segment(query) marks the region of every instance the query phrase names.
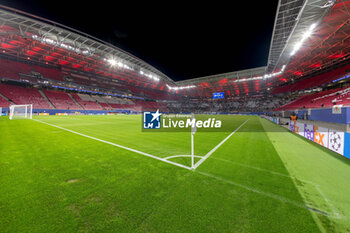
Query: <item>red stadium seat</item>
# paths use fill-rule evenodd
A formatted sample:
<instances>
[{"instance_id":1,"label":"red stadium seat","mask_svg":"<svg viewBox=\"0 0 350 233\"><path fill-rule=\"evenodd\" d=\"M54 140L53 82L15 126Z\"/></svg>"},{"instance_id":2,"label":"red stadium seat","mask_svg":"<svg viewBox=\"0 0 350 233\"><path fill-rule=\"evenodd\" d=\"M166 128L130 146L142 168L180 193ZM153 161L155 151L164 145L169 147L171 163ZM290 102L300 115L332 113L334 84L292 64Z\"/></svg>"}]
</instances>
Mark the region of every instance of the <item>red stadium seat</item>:
<instances>
[{"instance_id":1,"label":"red stadium seat","mask_svg":"<svg viewBox=\"0 0 350 233\"><path fill-rule=\"evenodd\" d=\"M6 108L10 106L11 104L11 103L2 97L0 95L0 107L6 107Z\"/></svg>"},{"instance_id":2,"label":"red stadium seat","mask_svg":"<svg viewBox=\"0 0 350 233\"><path fill-rule=\"evenodd\" d=\"M47 101L43 98L37 89L33 88L28 88L17 86L2 84L0 84L0 93L9 99L16 104L33 104L33 108L44 109L51 109L51 107Z\"/></svg>"},{"instance_id":3,"label":"red stadium seat","mask_svg":"<svg viewBox=\"0 0 350 233\"><path fill-rule=\"evenodd\" d=\"M103 108L98 103L91 101L86 101L81 99L78 94L74 93L71 94L74 99L86 110L103 110Z\"/></svg>"},{"instance_id":4,"label":"red stadium seat","mask_svg":"<svg viewBox=\"0 0 350 233\"><path fill-rule=\"evenodd\" d=\"M81 110L81 107L76 104L68 94L62 91L57 91L45 90L43 91L46 96L55 107L57 109L66 109L77 110Z\"/></svg>"},{"instance_id":5,"label":"red stadium seat","mask_svg":"<svg viewBox=\"0 0 350 233\"><path fill-rule=\"evenodd\" d=\"M319 86L333 81L345 75L350 68L350 64L335 70L333 70L323 74L317 75L313 77L306 79L304 79L294 84L292 84L287 86L283 86L275 88L272 92L272 94L277 94L289 92L293 92L297 91L311 88Z\"/></svg>"},{"instance_id":6,"label":"red stadium seat","mask_svg":"<svg viewBox=\"0 0 350 233\"><path fill-rule=\"evenodd\" d=\"M282 106L275 110L279 111L284 110L289 110L316 108L329 108L336 104L341 104L344 106L350 106L350 89L348 86L348 88L327 90L314 94L305 95L300 97L293 101Z\"/></svg>"},{"instance_id":7,"label":"red stadium seat","mask_svg":"<svg viewBox=\"0 0 350 233\"><path fill-rule=\"evenodd\" d=\"M30 73L32 70L31 66L28 65L24 63L12 61L10 60L0 59L0 77L2 77L10 79L18 80L20 79L19 74L19 73L26 74Z\"/></svg>"}]
</instances>

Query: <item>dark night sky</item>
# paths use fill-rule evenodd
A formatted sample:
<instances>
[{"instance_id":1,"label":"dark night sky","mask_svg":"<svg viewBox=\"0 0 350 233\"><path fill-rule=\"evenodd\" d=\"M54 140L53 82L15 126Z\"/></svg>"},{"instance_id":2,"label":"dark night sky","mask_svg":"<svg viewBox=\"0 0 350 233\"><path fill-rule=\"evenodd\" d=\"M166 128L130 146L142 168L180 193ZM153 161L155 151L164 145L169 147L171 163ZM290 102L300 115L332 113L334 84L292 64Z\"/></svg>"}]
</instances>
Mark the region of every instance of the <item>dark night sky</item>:
<instances>
[{"instance_id":1,"label":"dark night sky","mask_svg":"<svg viewBox=\"0 0 350 233\"><path fill-rule=\"evenodd\" d=\"M201 2L197 4L177 1L163 1L163 3L149 3L150 1L135 2L131 1L108 1L104 0L94 1L62 0L58 1L38 0L3 0L0 4L14 8L55 21L62 24L89 34L119 47L147 62L175 80L182 80L261 66L266 66L277 5L277 0L260 1L228 1L224 2L216 1Z\"/></svg>"}]
</instances>

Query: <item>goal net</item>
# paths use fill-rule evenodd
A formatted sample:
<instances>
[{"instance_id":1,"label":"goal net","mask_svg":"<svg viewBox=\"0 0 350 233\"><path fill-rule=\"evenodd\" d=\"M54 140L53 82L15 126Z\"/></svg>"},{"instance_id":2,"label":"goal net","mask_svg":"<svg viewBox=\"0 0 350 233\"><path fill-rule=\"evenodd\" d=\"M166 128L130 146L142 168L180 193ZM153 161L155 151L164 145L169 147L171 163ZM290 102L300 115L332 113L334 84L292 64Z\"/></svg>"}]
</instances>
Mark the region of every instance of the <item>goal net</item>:
<instances>
[{"instance_id":1,"label":"goal net","mask_svg":"<svg viewBox=\"0 0 350 233\"><path fill-rule=\"evenodd\" d=\"M11 105L10 108L9 118L10 120L15 119L23 119L27 118L28 119L32 119L32 104L27 104L25 105Z\"/></svg>"}]
</instances>

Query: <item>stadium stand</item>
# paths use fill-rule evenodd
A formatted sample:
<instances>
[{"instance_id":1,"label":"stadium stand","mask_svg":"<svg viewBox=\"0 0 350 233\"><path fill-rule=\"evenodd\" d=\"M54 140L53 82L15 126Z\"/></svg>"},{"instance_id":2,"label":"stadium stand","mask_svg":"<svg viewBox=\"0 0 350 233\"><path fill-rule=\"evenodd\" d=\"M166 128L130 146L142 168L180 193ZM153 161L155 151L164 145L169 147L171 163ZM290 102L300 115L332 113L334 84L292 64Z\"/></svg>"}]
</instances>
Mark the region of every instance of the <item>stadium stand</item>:
<instances>
[{"instance_id":1,"label":"stadium stand","mask_svg":"<svg viewBox=\"0 0 350 233\"><path fill-rule=\"evenodd\" d=\"M121 109L126 110L141 111L141 109L150 110L160 109L162 111L168 111L167 103L159 103L155 101L133 100L126 98L121 98L113 96L93 95L70 92L70 94L60 90L51 90L43 89L41 95L39 90L36 88L21 86L6 84L0 84L0 94L17 104L25 104L32 103L34 109L51 109L84 110L112 110ZM11 103L2 97L0 95L0 107L8 107ZM53 107L49 106L51 102Z\"/></svg>"},{"instance_id":2,"label":"stadium stand","mask_svg":"<svg viewBox=\"0 0 350 233\"><path fill-rule=\"evenodd\" d=\"M0 93L7 98L16 104L33 104L33 108L44 109L51 109L51 107L41 95L37 89L33 88L29 88L17 86L12 85L0 84Z\"/></svg>"},{"instance_id":3,"label":"stadium stand","mask_svg":"<svg viewBox=\"0 0 350 233\"><path fill-rule=\"evenodd\" d=\"M57 109L70 109L79 110L82 108L76 104L68 94L62 91L44 90L43 91L43 92L49 100L55 107Z\"/></svg>"},{"instance_id":4,"label":"stadium stand","mask_svg":"<svg viewBox=\"0 0 350 233\"><path fill-rule=\"evenodd\" d=\"M290 110L302 109L317 108L329 108L335 105L339 105L348 106L350 105L350 87L340 88L328 90L312 94L304 95L298 98L293 101L282 106L274 110L277 110L275 111Z\"/></svg>"},{"instance_id":5,"label":"stadium stand","mask_svg":"<svg viewBox=\"0 0 350 233\"><path fill-rule=\"evenodd\" d=\"M0 77L16 80L20 80L19 73L29 74L32 70L30 66L24 63L18 62L13 61L4 59L0 59Z\"/></svg>"},{"instance_id":6,"label":"stadium stand","mask_svg":"<svg viewBox=\"0 0 350 233\"><path fill-rule=\"evenodd\" d=\"M104 110L113 110L113 109L110 105L106 103L100 103L102 102L98 103L101 105Z\"/></svg>"},{"instance_id":7,"label":"stadium stand","mask_svg":"<svg viewBox=\"0 0 350 233\"><path fill-rule=\"evenodd\" d=\"M33 65L34 66L20 62L4 59L0 59L0 76L6 78L15 80L19 80L20 78L19 74L31 74L32 72L36 72L41 74L44 78L51 79L59 81L64 81L60 72L61 71L51 68L42 67Z\"/></svg>"},{"instance_id":8,"label":"stadium stand","mask_svg":"<svg viewBox=\"0 0 350 233\"><path fill-rule=\"evenodd\" d=\"M282 86L275 88L272 92L272 94L277 94L289 92L293 92L306 89L320 86L324 84L329 83L347 74L347 73L350 69L350 65L347 65L343 67L335 70L334 70L318 75L312 77L307 79L303 79L293 84L288 85L286 86Z\"/></svg>"},{"instance_id":9,"label":"stadium stand","mask_svg":"<svg viewBox=\"0 0 350 233\"><path fill-rule=\"evenodd\" d=\"M72 93L72 96L79 104L81 106L86 110L103 110L103 109L100 104L99 104L92 99L89 95L80 94Z\"/></svg>"},{"instance_id":10,"label":"stadium stand","mask_svg":"<svg viewBox=\"0 0 350 233\"><path fill-rule=\"evenodd\" d=\"M325 19L327 23L323 26L321 22L313 32L313 39L308 42L310 46L305 46L305 53L293 56L289 64L268 64L272 67L260 67L236 72L214 75L181 82L175 82L165 75L141 61L129 64L115 61L113 65L97 50L105 45L88 38L83 39L89 41L92 50L82 50L69 42L81 40L78 36L75 40L67 37L61 38L61 44L56 44L46 38L40 37L40 33L32 32L32 36L23 37L18 31L9 37L4 37L0 45L0 77L2 82L7 84L0 84L0 93L15 104L23 104L34 103L34 108L43 109L96 110L100 111L129 110L135 111L159 109L164 112L189 112L206 113L215 112L226 113L249 112L259 113L277 110L291 110L309 108L329 108L336 104L350 105L348 87L333 85L334 80L348 76L350 72L349 55L347 51L349 47L347 33L338 34L334 32L349 27L342 20L348 20L348 14L341 10L349 8L340 4ZM6 36L6 31L16 31L18 27L14 20L12 24L0 29ZM212 94L216 92L225 92L225 99L213 100ZM322 43L323 48L319 47L320 41L327 39L341 42L332 47L332 43ZM7 106L11 103L0 96L0 106ZM311 89L316 87L321 91L316 93ZM132 61L136 58L123 54ZM327 27L331 21L335 27ZM25 20L37 20L30 17ZM74 37L78 35L69 34ZM55 36L60 37L60 33ZM4 25L10 22L6 21ZM186 88L191 86L195 88Z\"/></svg>"},{"instance_id":11,"label":"stadium stand","mask_svg":"<svg viewBox=\"0 0 350 233\"><path fill-rule=\"evenodd\" d=\"M0 97L0 107L10 107L8 106L12 104L1 96Z\"/></svg>"},{"instance_id":12,"label":"stadium stand","mask_svg":"<svg viewBox=\"0 0 350 233\"><path fill-rule=\"evenodd\" d=\"M296 93L292 94L284 93L277 95L262 95L229 97L225 99L214 100L210 98L192 99L194 98L172 100L155 101L160 95L153 99L146 100L123 98L109 95L85 94L73 92L67 93L60 90L50 90L44 89L41 95L38 89L16 85L0 84L0 91L1 94L16 104L21 104L34 103L34 108L43 109L50 109L54 108L58 109L79 110L105 110L109 111L118 110L128 110L135 111L159 109L164 112L194 112L198 113L219 112L227 113L244 112L261 112L302 109L309 108L329 108L336 104L341 104L346 107L350 105L349 89L345 87L341 88L332 88L316 93L310 94ZM40 71L47 76L52 75L51 78L60 79L61 73L57 70L46 68L42 69L32 66L36 71ZM341 69L330 73L337 75L329 77L329 73L315 76L315 78L324 80L334 80L334 78L343 75L347 67ZM293 90L303 89L315 85L311 82L314 78L309 78L311 80L298 82ZM10 103L5 99L1 98L1 105L6 108ZM24 64L20 70L24 71L28 71L31 66ZM12 75L16 74L14 69L10 69ZM281 87L286 90L291 86ZM49 106L51 102L53 107Z\"/></svg>"},{"instance_id":13,"label":"stadium stand","mask_svg":"<svg viewBox=\"0 0 350 233\"><path fill-rule=\"evenodd\" d=\"M51 79L59 81L64 81L64 80L60 72L61 71L59 71L55 69L43 67L35 66L33 66L33 67L35 71L40 73L44 78Z\"/></svg>"},{"instance_id":14,"label":"stadium stand","mask_svg":"<svg viewBox=\"0 0 350 233\"><path fill-rule=\"evenodd\" d=\"M132 93L141 95L153 99L161 99L166 95L162 92L155 91L144 88L136 87L131 85L118 83L112 80L104 79L96 77L91 78L87 77L87 76L69 73L65 79L62 72L57 69L52 68L26 64L26 63L5 59L0 59L0 77L12 80L21 80L20 74L28 75L26 79L30 76L34 74L36 77L32 77L32 80L37 79L37 74L42 78L55 81L65 82L77 85L78 84L94 88L99 88L105 90L112 90L119 91L122 93Z\"/></svg>"}]
</instances>

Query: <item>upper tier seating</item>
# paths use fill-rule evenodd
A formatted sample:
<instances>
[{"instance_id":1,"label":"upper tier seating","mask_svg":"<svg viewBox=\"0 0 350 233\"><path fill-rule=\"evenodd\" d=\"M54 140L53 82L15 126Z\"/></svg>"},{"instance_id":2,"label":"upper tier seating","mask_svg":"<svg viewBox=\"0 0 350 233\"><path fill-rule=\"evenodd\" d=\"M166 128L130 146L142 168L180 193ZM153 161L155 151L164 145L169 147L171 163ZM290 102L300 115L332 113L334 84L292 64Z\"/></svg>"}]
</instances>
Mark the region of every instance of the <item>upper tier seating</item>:
<instances>
[{"instance_id":1,"label":"upper tier seating","mask_svg":"<svg viewBox=\"0 0 350 233\"><path fill-rule=\"evenodd\" d=\"M4 59L0 59L0 77L16 80L20 80L19 73L24 74L31 75L35 72L40 73L44 78L59 81L69 82L75 84L82 84L82 85L101 89L117 91L122 93L133 94L139 94L154 99L166 99L170 96L166 92L154 89L156 85L147 87L131 85L124 81L116 79L115 80L116 76L110 77L106 79L98 76L90 77L87 75L83 75L72 73L62 72L58 69L35 65L30 65L26 63L20 62ZM34 82L37 77L33 76ZM63 74L66 76L66 79L63 78Z\"/></svg>"},{"instance_id":2,"label":"upper tier seating","mask_svg":"<svg viewBox=\"0 0 350 233\"><path fill-rule=\"evenodd\" d=\"M275 110L290 110L316 108L329 108L337 104L337 105L341 104L344 106L350 106L350 87L346 88L341 89L341 88L329 90L324 91L312 94L305 95L298 98L293 101L282 106Z\"/></svg>"},{"instance_id":3,"label":"upper tier seating","mask_svg":"<svg viewBox=\"0 0 350 233\"><path fill-rule=\"evenodd\" d=\"M334 70L306 79L304 79L293 84L288 85L275 88L272 92L272 94L276 94L288 92L293 92L295 91L307 89L319 86L323 84L328 83L339 78L340 78L346 74L350 68L350 64L345 66L338 69Z\"/></svg>"},{"instance_id":4,"label":"upper tier seating","mask_svg":"<svg viewBox=\"0 0 350 233\"><path fill-rule=\"evenodd\" d=\"M33 66L33 67L35 71L41 73L44 78L51 79L59 81L64 81L63 77L62 76L60 71L52 68L41 67L37 66Z\"/></svg>"},{"instance_id":5,"label":"upper tier seating","mask_svg":"<svg viewBox=\"0 0 350 233\"><path fill-rule=\"evenodd\" d=\"M44 78L56 80L60 81L64 81L60 71L52 68L42 67L33 65L33 66L20 62L13 61L4 59L0 59L0 77L3 77L11 79L18 80L20 79L19 73L25 74L29 74L33 71L39 72L39 73L43 75Z\"/></svg>"},{"instance_id":6,"label":"upper tier seating","mask_svg":"<svg viewBox=\"0 0 350 233\"><path fill-rule=\"evenodd\" d=\"M19 73L29 74L32 70L31 66L27 65L28 64L13 61L4 59L0 59L0 77L8 78L9 79L20 80Z\"/></svg>"}]
</instances>

